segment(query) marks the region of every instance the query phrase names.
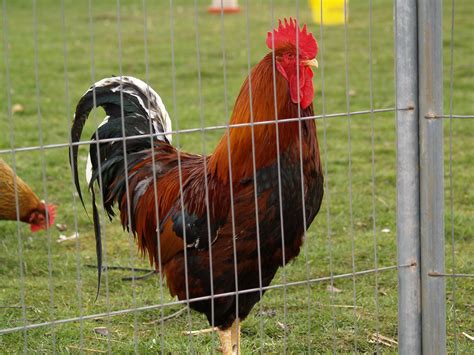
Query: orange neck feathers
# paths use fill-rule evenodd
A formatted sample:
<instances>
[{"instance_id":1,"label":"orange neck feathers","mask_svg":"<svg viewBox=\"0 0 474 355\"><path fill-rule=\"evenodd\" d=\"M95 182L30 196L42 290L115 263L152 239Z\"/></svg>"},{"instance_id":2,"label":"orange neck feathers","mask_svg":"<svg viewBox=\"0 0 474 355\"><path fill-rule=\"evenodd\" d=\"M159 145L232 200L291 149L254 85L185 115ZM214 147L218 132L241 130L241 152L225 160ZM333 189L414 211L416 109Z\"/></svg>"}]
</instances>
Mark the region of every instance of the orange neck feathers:
<instances>
[{"instance_id":1,"label":"orange neck feathers","mask_svg":"<svg viewBox=\"0 0 474 355\"><path fill-rule=\"evenodd\" d=\"M269 165L276 160L277 148L277 130L275 122L279 121L278 127L279 147L280 155L284 152L292 142L298 143L298 121L282 123L285 119L309 116L313 114L313 107L311 103L305 110L298 111L298 105L293 103L290 98L288 82L273 66L273 56L270 51L251 71L250 79L246 79L237 98L229 125L255 122L274 121L271 123L257 124L253 126L254 138L252 144L252 126L247 126L230 128L222 137L214 152L210 157L208 167L211 174L215 175L223 182L229 182L229 170L228 147L231 153L232 181L238 182L243 178L253 176L253 165L252 154L255 153L255 159L256 169ZM250 97L252 98L252 116L250 108ZM250 86L252 92L250 96Z\"/></svg>"}]
</instances>

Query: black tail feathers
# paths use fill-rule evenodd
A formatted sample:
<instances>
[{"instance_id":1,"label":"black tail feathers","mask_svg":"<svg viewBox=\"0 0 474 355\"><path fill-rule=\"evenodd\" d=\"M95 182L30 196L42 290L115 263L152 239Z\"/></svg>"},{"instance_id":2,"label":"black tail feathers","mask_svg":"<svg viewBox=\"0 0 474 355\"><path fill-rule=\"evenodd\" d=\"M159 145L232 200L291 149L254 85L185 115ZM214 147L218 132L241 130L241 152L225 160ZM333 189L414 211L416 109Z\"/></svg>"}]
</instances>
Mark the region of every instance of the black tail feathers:
<instances>
[{"instance_id":1,"label":"black tail feathers","mask_svg":"<svg viewBox=\"0 0 474 355\"><path fill-rule=\"evenodd\" d=\"M112 207L114 201L107 201L107 194L112 191L117 192L117 186L111 186L116 176L123 176L128 173L128 168L125 164L125 153L128 167L133 159L132 154L150 148L153 140L161 140L171 144L171 120L159 95L143 81L132 77L123 76L107 78L97 82L82 96L76 107L71 133L70 163L76 188L81 201L84 206L77 167L79 142L86 121L92 109L101 106L105 111L107 116L102 123L98 126L91 139L88 161L86 171L86 177L92 197L93 205L93 215L96 239L96 247L98 262L98 293L100 286L100 277L102 269L102 251L100 233L100 227L93 186L94 181L100 181L99 186L103 194L105 209L111 218L114 214Z\"/></svg>"}]
</instances>

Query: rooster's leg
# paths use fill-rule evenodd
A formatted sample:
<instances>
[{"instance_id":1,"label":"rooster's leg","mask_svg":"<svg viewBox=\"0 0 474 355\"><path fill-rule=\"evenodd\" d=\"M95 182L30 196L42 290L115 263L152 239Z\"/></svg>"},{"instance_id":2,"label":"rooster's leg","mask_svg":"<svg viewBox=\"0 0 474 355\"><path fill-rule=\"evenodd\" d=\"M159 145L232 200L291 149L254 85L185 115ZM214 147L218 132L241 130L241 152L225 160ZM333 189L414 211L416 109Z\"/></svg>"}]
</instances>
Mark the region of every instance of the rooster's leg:
<instances>
[{"instance_id":1,"label":"rooster's leg","mask_svg":"<svg viewBox=\"0 0 474 355\"><path fill-rule=\"evenodd\" d=\"M233 354L241 354L240 343L240 333L241 323L239 319L237 318L234 322L231 327L231 334L232 342Z\"/></svg>"},{"instance_id":2,"label":"rooster's leg","mask_svg":"<svg viewBox=\"0 0 474 355\"><path fill-rule=\"evenodd\" d=\"M223 355L235 355L240 354L240 323L237 318L229 329L223 330L219 330L219 337L221 342L221 346Z\"/></svg>"},{"instance_id":3,"label":"rooster's leg","mask_svg":"<svg viewBox=\"0 0 474 355\"><path fill-rule=\"evenodd\" d=\"M232 348L232 328L229 328L225 330L218 330L221 346L222 354L225 355L233 355Z\"/></svg>"}]
</instances>

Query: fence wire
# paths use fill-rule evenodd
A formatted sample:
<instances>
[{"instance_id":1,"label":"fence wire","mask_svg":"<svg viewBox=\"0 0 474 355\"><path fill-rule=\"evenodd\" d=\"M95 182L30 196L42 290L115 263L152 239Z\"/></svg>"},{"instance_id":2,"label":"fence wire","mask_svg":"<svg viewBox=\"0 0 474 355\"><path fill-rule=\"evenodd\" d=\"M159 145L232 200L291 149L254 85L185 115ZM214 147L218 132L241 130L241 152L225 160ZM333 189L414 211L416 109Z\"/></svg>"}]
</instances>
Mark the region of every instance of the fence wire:
<instances>
[{"instance_id":1,"label":"fence wire","mask_svg":"<svg viewBox=\"0 0 474 355\"><path fill-rule=\"evenodd\" d=\"M163 353L169 353L167 334L170 330L165 322L186 312L184 324L188 352L197 354L205 350L217 353L213 344L218 341L215 332L211 332L211 346L196 339L194 327L203 325L191 312L191 305L207 300L211 301L211 329L215 328L216 301L228 296L235 296L235 312L239 326L240 296L255 292L262 298L264 292L272 290L252 310L258 317L252 331L258 334L258 345L247 348L264 354L269 346L264 301L273 294L272 307L283 308L278 339L282 344L280 352L292 352L294 336L289 325L293 315L293 293L295 289L305 288L305 296L298 306L304 314L304 347L309 353L321 351L314 339L329 337L325 351L340 352L341 328L347 326L339 319L336 280L351 280L352 305L346 305L352 312L348 333L348 349L356 353L368 351L363 337L371 338L360 314L365 302L373 302L373 320L369 327L374 329L373 347L378 354L388 344L380 341L385 319L383 274L417 266L415 262L396 265L396 255L383 267L381 248L387 247L381 240L378 229L384 222L377 219L382 213L377 210L378 191L383 189L376 175L381 166L377 154L377 122L383 114L415 110L412 106L377 105L374 66L377 48L374 42L374 3L368 0L367 62L363 64L368 76L368 109L350 111L356 106L351 98L350 64L356 55L350 53L349 1L343 0L343 64L345 112L328 113L328 83L332 73L328 71L327 52L329 37L335 33L324 25L323 0L320 4L321 25L312 31L319 43L319 63L317 95L321 113L303 117L300 106L296 117L279 119L276 76L279 69L274 50L272 56L274 117L254 122L252 67L258 54L252 51L252 38L257 35L252 18L253 2L245 1L241 23L245 28L245 76L249 84L250 123L209 124L206 113L206 81L205 35L200 31L203 18L202 2L195 0L188 9L179 1L169 0L169 38L159 40L170 44L169 70L174 130L155 133L150 119L148 133L126 136L123 84L123 77L130 69L124 60L127 43L124 37L129 19L120 0L110 9L116 29L118 74L120 82L120 111L122 138L100 138L97 111L91 113L96 136L73 143L71 136L58 143L46 142L43 127L50 125L42 110L46 98L45 81L40 74L40 47L41 24L38 14L38 1L32 0L34 96L38 132L37 145L29 145L16 141L12 100L11 55L10 46L12 42L9 1L3 0L2 12L3 52L8 140L0 141L0 157L9 156L14 174L13 184L15 195L18 272L17 279L21 316L1 323L0 335L21 333L23 353L28 353L37 343L31 330L45 328L53 353L64 350L60 325L78 323L76 344L68 348L88 352L88 323L103 318L105 329L114 327L114 317L129 315L133 318L133 339L126 347L136 353L143 352L142 344L149 333L142 321L145 313L153 311L154 337L160 339L156 349ZM151 145L153 201L155 211L157 254L158 265L162 265L160 208L158 198L157 168L154 141L172 134L177 152L180 216L186 225L185 177L182 156L187 135L200 134L201 155L206 158L212 151L209 142L210 135L222 131L226 136L230 204L229 212L232 234L233 279L235 291L216 293L214 283L218 265L213 264L213 253L221 252L212 248L211 222L212 204L208 174L203 174L204 197L209 255L210 294L202 297L191 297L188 263L188 248L183 248L186 300L167 300L162 270L144 269L138 263L133 232L129 174L124 175L129 244L126 269L131 271L130 287L121 287L123 300L115 301L117 285L109 270L120 268L109 261L117 250L110 240L115 231L109 227L105 210L101 207L98 218L102 237L103 265L98 265L103 276L105 292L96 295L105 298L104 311L88 311L93 296L85 287L88 277L82 268L88 264L81 254L89 241L76 237L73 248L62 252L74 254L75 290L69 290L77 299L76 316L69 316L60 308L65 301L57 292L63 281L56 273L53 227L46 229L47 286L49 295L46 320L31 321L28 316L26 268L28 262L24 250L26 236L20 221L20 200L17 177L19 154L39 152L40 190L46 204L53 200L47 156L48 152L69 148L72 162L72 147L95 145L97 151L98 175L98 205L104 204L102 171L99 146L104 143L120 143L124 152L124 166L128 167L127 142L149 137ZM258 270L259 287L254 288L239 288L238 229L235 203L230 131L250 127L253 192L252 196L255 212ZM281 274L271 285L265 286L262 277L266 265L262 265L261 232L259 207L255 127L275 127L278 194L279 238L282 250ZM301 260L304 270L304 279L292 280L291 268L298 267L287 263L285 252L283 171L281 158L280 133L289 124L298 122L298 170L300 185L295 193L301 195L304 232ZM324 244L327 252L322 258L329 275L314 277L317 256L309 250L310 239L306 218L304 161L303 152L303 123L310 120L320 121L322 129L321 161L324 180L324 206L313 224L322 224L325 236L314 237L316 243ZM457 315L458 278L472 278L474 274L458 272L456 265L454 176L453 165L453 122L474 118L472 114L454 114L454 67L455 1L451 1L449 89L449 114L426 114L425 119L449 119L449 194L451 257L451 273L432 271L428 277L449 277L451 284L451 306L454 352L458 354L460 326ZM370 139L370 176L368 180L370 185L370 230L373 268L366 268L357 247L362 239L356 223L357 208L354 202L358 197L354 178L359 160L352 141L357 138L356 118L367 118ZM182 128L181 120L187 113L178 100L178 69L182 64L177 57L177 36L181 30L180 17L184 10L191 13L197 72L197 107L199 128ZM228 75L234 68L229 62L231 37L226 26L227 20L222 2L216 29L215 54L221 56L223 117L230 119L229 98L234 90ZM71 116L72 78L70 71L76 59L69 53L74 34L67 30L73 19L67 18L68 2L61 0L60 8L62 71L67 129L71 131ZM348 221L338 205L338 179L340 160L331 161L330 125L346 125L347 188L344 208L348 209ZM151 54L151 24L159 14L149 12L149 1L141 0L144 69L148 92L155 61ZM87 30L89 39L90 83L93 88L93 106L97 107L96 83L97 79L97 38L95 4L90 0L87 4ZM91 225L84 226L79 216L83 212L74 189L75 181L71 173L69 188L73 189L67 205L71 208L70 219L76 234L81 230L94 230ZM338 244L337 233L340 222L347 226L344 230L350 240L350 271L340 273L337 256L345 251ZM138 273L143 271L158 275L153 282L156 292L144 305ZM322 320L313 309L322 306L315 285L328 282L329 320ZM261 15L270 30L276 27L281 4L271 0L268 13ZM371 301L363 300L364 284L359 284L361 276L372 275L374 280ZM288 1L298 23L303 23L303 1ZM116 351L116 341L108 330L105 335L107 354ZM165 314L165 308L175 306L185 307L170 315ZM296 37L296 58L299 58L299 33ZM184 245L188 245L186 228L182 229ZM208 172L208 160L204 158L202 170ZM297 87L300 87L300 67L297 66ZM329 333L317 334L321 327ZM272 48L276 40L272 35ZM323 327L316 324L326 322Z\"/></svg>"}]
</instances>

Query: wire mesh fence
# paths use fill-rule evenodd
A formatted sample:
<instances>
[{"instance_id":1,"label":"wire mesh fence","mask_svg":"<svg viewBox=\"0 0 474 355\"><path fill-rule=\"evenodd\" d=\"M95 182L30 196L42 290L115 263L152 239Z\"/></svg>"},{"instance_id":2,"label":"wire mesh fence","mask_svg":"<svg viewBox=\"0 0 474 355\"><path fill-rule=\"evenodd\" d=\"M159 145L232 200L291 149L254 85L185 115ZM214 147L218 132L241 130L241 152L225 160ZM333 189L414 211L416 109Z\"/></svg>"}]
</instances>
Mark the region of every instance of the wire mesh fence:
<instances>
[{"instance_id":1,"label":"wire mesh fence","mask_svg":"<svg viewBox=\"0 0 474 355\"><path fill-rule=\"evenodd\" d=\"M469 189L472 155L472 64L472 35L468 30L473 4L449 2L341 1L344 21L339 26L324 26L323 3L296 1L241 2L239 14L208 14L209 1L119 1L93 2L53 1L11 2L4 0L2 6L1 116L0 158L13 168L12 195L0 190L0 203L14 208L15 222L0 223L2 274L0 342L6 351L89 352L219 352L220 333L206 328L218 325L221 304L230 298L237 319L249 297L261 298L241 325L241 352L343 352L428 351L431 346L462 354L472 345L472 234L474 197ZM319 68L314 71L314 112L295 104L293 114L281 117L278 77L282 59L276 49L278 38L266 34L278 26L278 19L293 17L317 38ZM124 151L122 166L136 165L134 143L148 144L149 172L137 184L132 173L115 172L123 181L124 204L111 224L102 203L111 202L102 187L110 178L102 146ZM80 141L71 135L74 107L89 86L98 83L90 91L91 108L103 105L103 87L97 81L115 74L117 111L106 115L119 117L118 136L103 136L99 127L105 115L99 110L92 110ZM169 233L162 193L172 187L177 195L173 224L182 219L181 242L181 266L171 273L184 281L175 287L158 269L167 256L162 247ZM20 186L25 180L46 205L57 204L56 222L38 234L31 234L20 215L25 204ZM142 215L156 224L150 239L156 242L156 264L151 267L136 248L137 203L133 194L146 185L151 193ZM314 222L313 203L305 137L312 123L316 122L324 199ZM435 37L433 50L445 55L431 58L444 75L430 69L417 53L428 40L418 36L424 6L443 22L443 41ZM129 75L143 79L141 103L144 111L163 114L161 131L153 120L128 133ZM225 193L218 194L219 185L210 174L203 174L196 187L197 197L189 193L189 151L195 153L195 171L211 171L213 160L208 157L223 146L219 164L227 164L219 181L228 181ZM85 187L88 147L95 147L88 160L97 168L95 198L84 191L85 212L69 164L78 148L79 182ZM423 160L424 145L417 140L425 121L437 125L433 146L433 158L442 167L439 175ZM442 239L440 267L420 266L435 249L427 249L432 234L425 234L421 223L431 221L435 236ZM258 74L251 70L268 54L271 79L262 94L269 97L267 115L261 116L262 96ZM162 188L163 142L171 142L176 149L174 175ZM446 324L440 309L425 309L428 285L445 288ZM294 127L293 184L289 187L284 138L289 126ZM434 104L435 110L426 109L421 82L435 72L431 90L444 92ZM215 248L214 215L225 212L227 222L216 228L229 237L229 249ZM246 259L239 249L245 242L243 221L253 221L254 254ZM97 298L95 222L100 226L102 254L102 283ZM446 338L430 339L422 325L420 313L434 316L433 327L445 328ZM295 233L288 229L296 220L303 242L297 258L288 244ZM441 198L441 215L433 219L422 206L434 196ZM442 178L437 194L420 192L427 184L425 174ZM269 284L269 254L280 250L275 263L282 265ZM271 235L276 245L266 243L268 225L264 211L271 211L276 228ZM298 60L304 51L305 33L296 31L294 46ZM248 150L232 141L237 132L247 132ZM293 86L301 87L306 67L296 66ZM274 175L268 173L261 157L273 154ZM165 115L151 88L163 99L172 122L168 127ZM248 93L248 110L238 111L241 92ZM209 292L196 296L200 279L209 281ZM201 206L200 217L188 212L191 198ZM246 204L243 209L240 185L250 183ZM209 319L191 308L209 303ZM268 184L274 190L271 204L261 197ZM303 102L304 91L296 90L292 102ZM318 11L323 25L315 24L310 11ZM274 132L272 145L258 132ZM202 265L205 273L196 281L196 265ZM226 269L220 255L229 257L231 268ZM180 298L171 297L168 286L174 287ZM243 273L257 282L246 285ZM97 199L98 212L88 206ZM197 223L203 228L193 240ZM248 176L238 174L246 165Z\"/></svg>"}]
</instances>

